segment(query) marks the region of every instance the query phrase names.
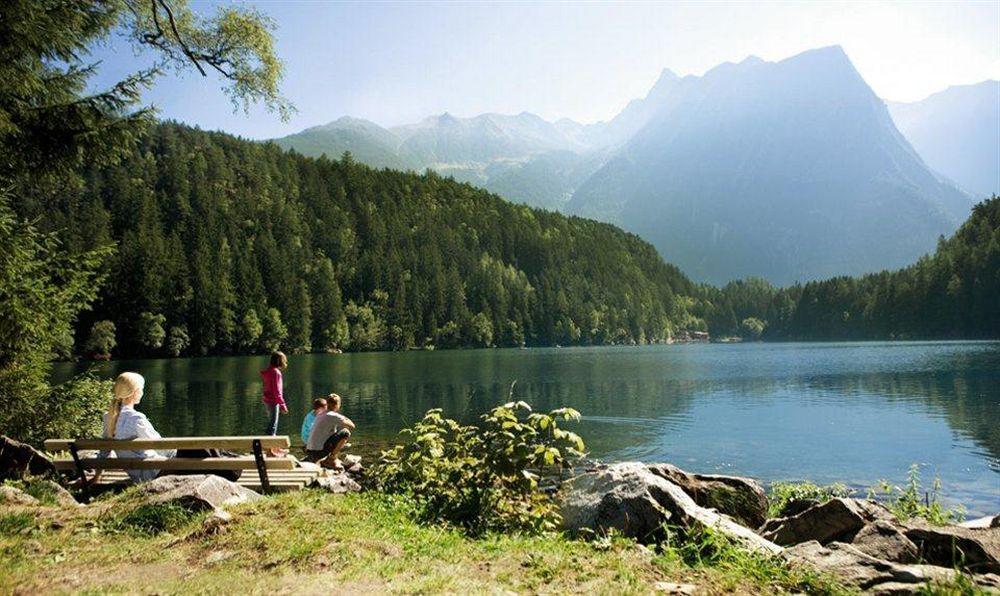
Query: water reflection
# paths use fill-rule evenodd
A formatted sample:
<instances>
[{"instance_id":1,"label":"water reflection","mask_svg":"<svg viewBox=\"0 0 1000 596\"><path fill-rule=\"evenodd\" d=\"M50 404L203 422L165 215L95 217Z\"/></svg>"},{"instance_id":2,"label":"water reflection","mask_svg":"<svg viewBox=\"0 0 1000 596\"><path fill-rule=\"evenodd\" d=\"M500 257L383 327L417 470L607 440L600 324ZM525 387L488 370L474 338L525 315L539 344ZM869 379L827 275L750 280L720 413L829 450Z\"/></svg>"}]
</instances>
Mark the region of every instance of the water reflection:
<instances>
[{"instance_id":1,"label":"water reflection","mask_svg":"<svg viewBox=\"0 0 1000 596\"><path fill-rule=\"evenodd\" d=\"M950 496L978 511L1000 511L1000 343L953 343L696 345L631 348L446 351L385 354L312 355L293 357L285 378L290 414L280 422L281 431L294 436L312 397L335 391L345 398L344 410L361 424L363 442L383 444L430 408L441 407L449 415L469 422L489 407L507 400L512 382L516 380L515 396L543 409L571 405L585 414L579 429L595 457L667 460L696 469L748 474L767 479L843 480L864 487L883 477L900 482L912 461L925 465L925 476L940 475ZM266 365L266 357L110 362L98 370L109 377L123 370L137 370L148 378L143 407L163 434L184 435L259 433L265 424L258 371ZM72 375L72 365L60 365L56 377Z\"/></svg>"}]
</instances>

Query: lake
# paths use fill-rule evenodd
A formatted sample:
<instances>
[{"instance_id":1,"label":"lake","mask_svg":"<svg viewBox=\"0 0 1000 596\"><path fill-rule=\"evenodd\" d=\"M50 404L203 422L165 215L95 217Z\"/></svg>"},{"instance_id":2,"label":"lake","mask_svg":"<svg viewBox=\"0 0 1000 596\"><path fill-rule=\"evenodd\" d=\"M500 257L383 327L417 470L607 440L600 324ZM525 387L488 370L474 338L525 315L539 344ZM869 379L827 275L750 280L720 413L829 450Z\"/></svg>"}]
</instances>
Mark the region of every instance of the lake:
<instances>
[{"instance_id":1,"label":"lake","mask_svg":"<svg viewBox=\"0 0 1000 596\"><path fill-rule=\"evenodd\" d=\"M280 421L280 431L299 443L298 428L312 398L334 391L344 396L344 412L359 424L355 447L385 445L402 427L420 418L427 409L441 407L448 416L470 421L494 405L506 401L513 381L515 396L541 410L570 405L584 414L577 428L593 457L610 460L668 461L691 471L746 475L766 481L810 479L822 483L839 481L862 488L884 479L901 484L911 463L919 463L926 486L939 476L947 502L964 504L971 514L1000 513L1000 342L695 344L669 346L478 350L291 356L284 383L291 413ZM266 356L120 361L95 365L96 373L109 378L127 369L139 372L148 379L141 407L163 435L254 434L266 426L258 370L266 366ZM54 377L61 380L92 365L57 364Z\"/></svg>"}]
</instances>

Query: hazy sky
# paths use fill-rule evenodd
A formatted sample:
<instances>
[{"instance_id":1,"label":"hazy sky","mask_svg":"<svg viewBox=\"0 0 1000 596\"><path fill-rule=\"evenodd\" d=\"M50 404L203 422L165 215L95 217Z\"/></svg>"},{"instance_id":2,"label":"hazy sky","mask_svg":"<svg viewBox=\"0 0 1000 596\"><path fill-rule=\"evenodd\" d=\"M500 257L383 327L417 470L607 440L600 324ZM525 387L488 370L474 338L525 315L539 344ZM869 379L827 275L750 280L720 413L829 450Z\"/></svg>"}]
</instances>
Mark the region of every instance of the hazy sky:
<instances>
[{"instance_id":1,"label":"hazy sky","mask_svg":"<svg viewBox=\"0 0 1000 596\"><path fill-rule=\"evenodd\" d=\"M840 44L878 95L891 100L916 100L949 86L1000 77L1000 1L935 3L920 2L866 3L776 2L772 3L686 2L664 3L454 3L291 1L249 2L277 20L278 51L287 66L283 92L300 110L288 123L262 111L237 114L213 82L191 74L182 79L166 77L146 97L160 108L160 116L255 138L279 136L348 115L367 118L388 126L447 111L462 117L489 111L507 113L530 111L550 119L568 117L585 122L610 118L631 99L645 95L664 67L681 75L700 74L723 61L739 61L751 54L774 61L811 48ZM122 40L94 52L104 63L102 83L145 62ZM210 13L218 2L191 0L195 11Z\"/></svg>"}]
</instances>

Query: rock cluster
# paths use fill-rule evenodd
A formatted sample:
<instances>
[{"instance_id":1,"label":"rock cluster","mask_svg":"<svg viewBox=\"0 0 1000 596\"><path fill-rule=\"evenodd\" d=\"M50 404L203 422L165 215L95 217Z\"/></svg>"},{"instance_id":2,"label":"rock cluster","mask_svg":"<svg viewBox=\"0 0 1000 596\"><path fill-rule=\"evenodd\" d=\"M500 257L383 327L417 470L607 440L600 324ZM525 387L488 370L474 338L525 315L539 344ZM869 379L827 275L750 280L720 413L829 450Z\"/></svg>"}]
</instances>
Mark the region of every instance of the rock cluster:
<instances>
[{"instance_id":1,"label":"rock cluster","mask_svg":"<svg viewBox=\"0 0 1000 596\"><path fill-rule=\"evenodd\" d=\"M363 489L360 483L363 479L365 469L361 461L361 457L356 455L346 455L342 457L343 470L339 471L317 467L322 473L311 482L310 487L323 489L334 494L342 494L352 492L359 492Z\"/></svg>"},{"instance_id":2,"label":"rock cluster","mask_svg":"<svg viewBox=\"0 0 1000 596\"><path fill-rule=\"evenodd\" d=\"M754 481L733 478L733 483L724 483L726 488L738 496L739 507L718 509L718 505L730 502L729 498L717 498L700 480L675 468L671 481L667 479L662 467L634 462L626 462L611 465L599 470L581 475L570 481L561 493L561 510L565 529L574 532L588 531L601 535L613 530L643 542L656 542L664 539L668 526L684 531L708 527L721 532L749 548L776 554L782 549L733 519L736 514L747 515L747 503L758 503L762 507L752 515L762 518L766 515L766 498L761 487Z\"/></svg>"},{"instance_id":3,"label":"rock cluster","mask_svg":"<svg viewBox=\"0 0 1000 596\"><path fill-rule=\"evenodd\" d=\"M171 503L176 504L190 511L219 511L225 506L237 504L261 498L259 494L236 483L214 475L171 475L159 477L149 482L139 485L134 495L143 501L152 504Z\"/></svg>"},{"instance_id":4,"label":"rock cluster","mask_svg":"<svg viewBox=\"0 0 1000 596\"><path fill-rule=\"evenodd\" d=\"M0 481L11 479L18 479L27 475L38 476L46 476L54 473L55 469L50 459L43 453L27 444L19 442L4 435L0 435Z\"/></svg>"},{"instance_id":5,"label":"rock cluster","mask_svg":"<svg viewBox=\"0 0 1000 596\"><path fill-rule=\"evenodd\" d=\"M806 566L833 576L849 586L876 594L905 594L917 592L926 582L953 579L959 570L972 575L973 581L987 589L1000 589L1000 523L997 517L985 518L962 525L933 526L918 520L899 521L888 509L871 500L835 498L823 502L809 501L794 502L783 508L781 517L767 520L768 502L762 487L754 480L725 476L692 474L670 465L624 462L592 470L567 482L560 494L564 528L574 533L603 535L612 530L647 543L662 541L671 530L683 533L708 527L753 550L782 556L789 564Z\"/></svg>"}]
</instances>

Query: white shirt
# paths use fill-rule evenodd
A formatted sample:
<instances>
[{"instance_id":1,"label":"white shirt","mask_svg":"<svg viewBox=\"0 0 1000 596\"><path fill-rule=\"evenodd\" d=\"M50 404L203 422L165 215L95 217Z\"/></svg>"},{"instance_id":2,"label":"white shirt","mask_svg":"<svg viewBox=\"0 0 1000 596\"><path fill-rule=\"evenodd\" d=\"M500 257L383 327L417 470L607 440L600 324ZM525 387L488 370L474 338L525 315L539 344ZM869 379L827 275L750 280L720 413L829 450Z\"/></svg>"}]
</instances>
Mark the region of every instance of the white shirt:
<instances>
[{"instance_id":1,"label":"white shirt","mask_svg":"<svg viewBox=\"0 0 1000 596\"><path fill-rule=\"evenodd\" d=\"M125 439L157 439L162 438L143 413L139 412L130 404L122 407L115 426L113 438L108 429L109 413L104 413L104 438ZM152 459L170 457L176 455L176 450L158 450L116 450L114 456L121 458ZM160 470L126 470L127 474L137 483L154 479L158 474ZM109 452L102 450L100 457L109 457Z\"/></svg>"},{"instance_id":2,"label":"white shirt","mask_svg":"<svg viewBox=\"0 0 1000 596\"><path fill-rule=\"evenodd\" d=\"M329 411L324 414L315 418L306 448L307 450L318 451L323 450L325 442L334 434L339 431L346 419L342 414L333 411Z\"/></svg>"}]
</instances>

